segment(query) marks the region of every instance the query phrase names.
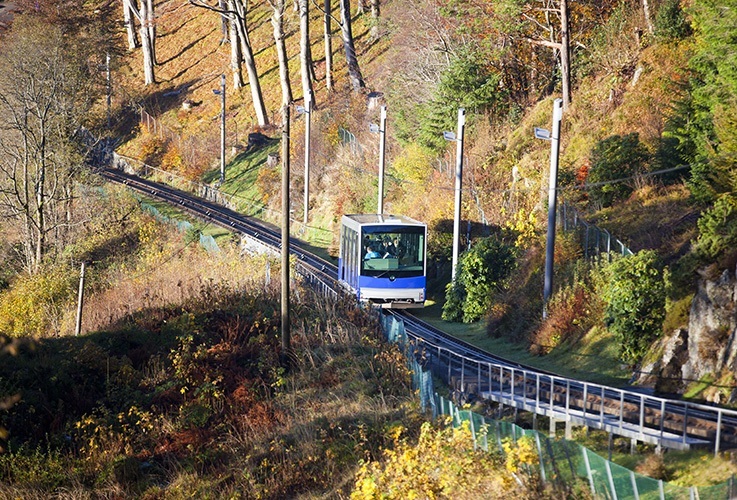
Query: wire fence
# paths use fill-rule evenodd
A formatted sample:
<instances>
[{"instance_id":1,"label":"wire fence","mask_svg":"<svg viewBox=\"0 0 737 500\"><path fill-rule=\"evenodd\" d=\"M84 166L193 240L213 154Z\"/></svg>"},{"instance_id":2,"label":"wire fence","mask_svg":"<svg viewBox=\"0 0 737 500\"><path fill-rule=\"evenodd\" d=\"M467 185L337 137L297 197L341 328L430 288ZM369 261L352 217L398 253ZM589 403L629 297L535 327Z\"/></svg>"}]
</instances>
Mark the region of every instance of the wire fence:
<instances>
[{"instance_id":1,"label":"wire fence","mask_svg":"<svg viewBox=\"0 0 737 500\"><path fill-rule=\"evenodd\" d=\"M218 186L190 180L185 177L147 164L140 160L112 152L111 167L128 173L166 184L204 199L241 213L274 223L281 221L282 212L270 209L262 203L234 194L223 191ZM332 243L333 235L331 231L310 225L305 225L303 221L290 218L293 233L301 236L308 235L310 241L317 245L328 246Z\"/></svg>"},{"instance_id":2,"label":"wire fence","mask_svg":"<svg viewBox=\"0 0 737 500\"><path fill-rule=\"evenodd\" d=\"M574 231L578 233L580 242L586 259L597 257L606 253L608 258L613 253L617 253L623 256L633 255L633 253L622 241L614 237L606 230L584 220L573 206L565 201L558 206L558 225L566 232Z\"/></svg>"},{"instance_id":3,"label":"wire fence","mask_svg":"<svg viewBox=\"0 0 737 500\"><path fill-rule=\"evenodd\" d=\"M140 205L142 209L148 212L159 221L165 223L174 225L178 230L180 232L185 233L188 231L193 230L194 226L190 222L169 217L163 214L154 206L143 201ZM206 235L199 232L199 245L209 253L220 253L220 249L215 239L210 235Z\"/></svg>"},{"instance_id":4,"label":"wire fence","mask_svg":"<svg viewBox=\"0 0 737 500\"><path fill-rule=\"evenodd\" d=\"M734 476L722 483L710 486L680 486L645 476L623 467L572 441L563 439L553 439L534 429L525 429L513 423L491 418L460 408L450 400L440 396L434 391L433 382L432 355L428 351L429 346L406 332L403 321L392 315L382 315L381 320L385 335L390 342L398 343L404 353L412 374L413 388L419 392L421 409L431 411L434 418L443 415L451 416L453 425L459 426L468 421L476 447L489 451L495 450L504 454L503 443L507 441L516 442L526 435L534 442L537 453L540 478L546 483L553 483L569 489L578 481L584 481L595 498L674 499L724 499L737 498L737 483ZM449 379L444 381L452 386Z\"/></svg>"}]
</instances>

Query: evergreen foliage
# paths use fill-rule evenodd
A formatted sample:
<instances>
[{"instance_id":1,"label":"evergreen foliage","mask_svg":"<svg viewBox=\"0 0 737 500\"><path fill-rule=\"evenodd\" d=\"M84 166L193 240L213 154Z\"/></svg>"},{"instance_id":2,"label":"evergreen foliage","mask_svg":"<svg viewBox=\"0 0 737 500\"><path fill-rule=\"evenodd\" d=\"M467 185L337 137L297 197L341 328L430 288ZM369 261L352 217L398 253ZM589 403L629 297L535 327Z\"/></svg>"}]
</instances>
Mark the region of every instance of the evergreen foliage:
<instances>
[{"instance_id":1,"label":"evergreen foliage","mask_svg":"<svg viewBox=\"0 0 737 500\"><path fill-rule=\"evenodd\" d=\"M656 37L664 41L684 39L691 34L691 29L680 6L679 0L666 0L660 6L655 17L655 31Z\"/></svg>"},{"instance_id":2,"label":"evergreen foliage","mask_svg":"<svg viewBox=\"0 0 737 500\"><path fill-rule=\"evenodd\" d=\"M621 360L628 363L635 363L639 361L652 343L662 332L662 325L665 314L666 285L668 275L655 251L641 251L634 255L616 260L604 269L605 284L603 286L602 295L606 303L605 321L608 327L615 335L619 344Z\"/></svg>"},{"instance_id":3,"label":"evergreen foliage","mask_svg":"<svg viewBox=\"0 0 737 500\"><path fill-rule=\"evenodd\" d=\"M455 282L449 283L446 289L446 301L443 308L442 318L447 321L470 323L477 321L486 314L490 305L491 295L495 288L501 286L514 268L516 255L514 245L507 242L502 237L495 235L480 240L467 252L463 254L460 260Z\"/></svg>"},{"instance_id":4,"label":"evergreen foliage","mask_svg":"<svg viewBox=\"0 0 737 500\"><path fill-rule=\"evenodd\" d=\"M590 184L597 184L590 189L591 200L600 204L604 207L611 206L614 202L623 200L634 191L632 177L644 172L645 166L649 156L645 147L641 144L637 133L631 133L624 136L615 135L598 142L594 147L591 154L591 168L588 179Z\"/></svg>"},{"instance_id":5,"label":"evergreen foliage","mask_svg":"<svg viewBox=\"0 0 737 500\"><path fill-rule=\"evenodd\" d=\"M458 53L441 75L440 80L432 100L419 108L420 121L417 139L422 145L437 151L445 147L446 143L443 137L443 131L456 129L457 109L462 107L469 111L480 112L488 110L504 100L504 93L499 87L500 75L484 62L480 52L471 50L465 50Z\"/></svg>"},{"instance_id":6,"label":"evergreen foliage","mask_svg":"<svg viewBox=\"0 0 737 500\"><path fill-rule=\"evenodd\" d=\"M691 86L692 94L689 135L695 146L695 162L691 168L692 176L689 185L698 201L711 202L721 193L732 190L732 186L729 180L734 169L737 150L737 40L733 35L737 19L737 9L724 7L723 2L706 0L693 4L690 10L694 32L695 50L690 65L694 75Z\"/></svg>"},{"instance_id":7,"label":"evergreen foliage","mask_svg":"<svg viewBox=\"0 0 737 500\"><path fill-rule=\"evenodd\" d=\"M695 246L698 255L708 261L716 259L725 252L737 248L737 201L732 195L723 195L716 201L712 207L704 212L698 222L699 236Z\"/></svg>"}]
</instances>

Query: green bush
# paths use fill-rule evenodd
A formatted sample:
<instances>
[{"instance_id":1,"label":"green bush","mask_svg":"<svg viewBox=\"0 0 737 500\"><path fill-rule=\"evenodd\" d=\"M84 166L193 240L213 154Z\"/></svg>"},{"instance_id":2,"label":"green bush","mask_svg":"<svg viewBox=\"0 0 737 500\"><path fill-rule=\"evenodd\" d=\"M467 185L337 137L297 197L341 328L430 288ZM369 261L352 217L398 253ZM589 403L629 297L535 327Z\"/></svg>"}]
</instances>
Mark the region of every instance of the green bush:
<instances>
[{"instance_id":1,"label":"green bush","mask_svg":"<svg viewBox=\"0 0 737 500\"><path fill-rule=\"evenodd\" d=\"M615 202L624 199L632 193L633 189L632 177L644 172L646 163L649 158L648 152L640 142L638 133L631 133L624 136L615 135L602 140L595 145L591 154L591 167L587 182L594 185L589 192L591 200L598 203L603 207L611 206Z\"/></svg>"},{"instance_id":2,"label":"green bush","mask_svg":"<svg viewBox=\"0 0 737 500\"><path fill-rule=\"evenodd\" d=\"M446 290L446 303L444 304L442 318L447 321L462 321L469 324L478 320L489 310L492 292L495 288L500 286L513 269L515 262L515 247L497 235L481 239L461 257L455 283L449 284Z\"/></svg>"},{"instance_id":3,"label":"green bush","mask_svg":"<svg viewBox=\"0 0 737 500\"><path fill-rule=\"evenodd\" d=\"M677 40L685 38L691 34L691 29L681 9L679 0L665 0L659 8L655 17L655 33L657 38L664 40Z\"/></svg>"},{"instance_id":4,"label":"green bush","mask_svg":"<svg viewBox=\"0 0 737 500\"><path fill-rule=\"evenodd\" d=\"M716 201L712 207L704 212L698 221L699 235L695 247L698 254L707 260L713 260L728 250L734 249L737 244L737 201L731 195L723 195Z\"/></svg>"},{"instance_id":5,"label":"green bush","mask_svg":"<svg viewBox=\"0 0 737 500\"><path fill-rule=\"evenodd\" d=\"M617 259L604 269L604 282L602 295L606 304L605 321L608 328L614 333L619 345L621 359L628 363L635 363L639 361L654 340L661 335L665 311L667 272L654 251L642 251L632 256Z\"/></svg>"}]
</instances>

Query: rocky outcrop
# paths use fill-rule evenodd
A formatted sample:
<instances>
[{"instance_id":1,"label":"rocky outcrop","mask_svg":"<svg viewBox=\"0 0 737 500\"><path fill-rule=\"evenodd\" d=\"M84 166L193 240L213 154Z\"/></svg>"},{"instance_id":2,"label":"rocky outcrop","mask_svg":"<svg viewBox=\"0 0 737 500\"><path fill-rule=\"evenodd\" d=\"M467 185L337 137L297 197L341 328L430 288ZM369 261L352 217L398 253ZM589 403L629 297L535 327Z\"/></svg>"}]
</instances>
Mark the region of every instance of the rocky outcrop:
<instances>
[{"instance_id":1,"label":"rocky outcrop","mask_svg":"<svg viewBox=\"0 0 737 500\"><path fill-rule=\"evenodd\" d=\"M699 279L698 288L691 305L687 330L679 329L661 339L660 344L652 348L662 353L659 359L642 366L638 380L639 384L651 386L659 393L677 393L682 391L689 383L700 380L706 376L713 376L716 380L731 372L737 379L737 279L733 273L726 269L716 280L705 278ZM711 391L705 391L704 396L711 402L721 403L737 401L737 391L715 389Z\"/></svg>"},{"instance_id":2,"label":"rocky outcrop","mask_svg":"<svg viewBox=\"0 0 737 500\"><path fill-rule=\"evenodd\" d=\"M684 329L677 329L670 335L664 336L654 348L662 354L660 358L642 366L637 381L638 385L652 386L659 394L672 394L679 393L684 387L682 379L682 367L688 360L688 331Z\"/></svg>"},{"instance_id":3,"label":"rocky outcrop","mask_svg":"<svg viewBox=\"0 0 737 500\"><path fill-rule=\"evenodd\" d=\"M736 368L737 346L735 339L737 323L737 306L735 302L737 289L737 279L726 269L717 280L699 279L698 290L692 302L689 318L688 335L688 359L682 368L682 378L686 380L697 380L709 374L717 375L726 369L734 373Z\"/></svg>"}]
</instances>

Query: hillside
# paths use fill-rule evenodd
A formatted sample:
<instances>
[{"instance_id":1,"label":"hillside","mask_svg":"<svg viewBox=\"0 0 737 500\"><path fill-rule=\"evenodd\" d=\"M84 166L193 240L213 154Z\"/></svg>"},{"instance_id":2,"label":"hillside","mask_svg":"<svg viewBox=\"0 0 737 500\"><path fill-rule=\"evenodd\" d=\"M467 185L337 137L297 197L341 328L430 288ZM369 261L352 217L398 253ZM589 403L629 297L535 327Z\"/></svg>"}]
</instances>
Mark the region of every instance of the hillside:
<instances>
[{"instance_id":1,"label":"hillside","mask_svg":"<svg viewBox=\"0 0 737 500\"><path fill-rule=\"evenodd\" d=\"M196 224L180 234L169 233L144 211L148 202L106 188L83 164L91 158L88 130L115 143L118 153L161 169L155 178L179 185L194 181L222 190L240 211L279 222L281 166L266 163L281 147L281 90L269 1L248 2L246 20L269 124L259 124L249 83L232 89L231 44L223 41L220 14L182 1L156 1L155 83L145 85L141 48L127 49L120 5L71 0L67 10L50 1L16 2L19 13L0 47L0 157L4 238L0 242L0 332L10 354L18 347L10 338L37 337L36 348L10 360L2 377L3 395L51 379L51 393L12 406L4 427L15 428L29 414L41 415L25 436L9 443L14 455L2 463L9 495L41 496L60 487L128 496L197 495L202 492L249 497L348 495L359 458L378 458L382 448L398 444L392 421L401 419L413 438L419 434L419 416L405 397L408 383L394 351L378 342L370 319L342 309L327 313L308 298L299 306L304 345L295 375L275 369L273 294L262 291L264 261L240 260L233 236ZM312 111L309 222L302 226L306 116L296 114L302 103L299 15L287 4L284 29L293 93L290 151L293 230L323 255L336 255L336 225L341 214L376 211L378 136L369 130L384 103L389 111L385 212L405 214L429 223L429 301L422 315L461 337L509 357L567 375L619 386L636 382L658 391L723 404L735 403L737 307L733 297L737 213L734 195L736 85L733 70L732 12L711 1L581 1L569 5L570 81L565 78L558 42L563 34L558 1L550 11L534 1L386 0L376 18L369 7L351 17L356 54L367 87L353 88L339 32L338 0L332 2L332 89L328 89L321 12L309 3L316 109ZM554 290L547 304L542 299L550 144L535 138L535 127L551 128L553 102L570 83L570 104L563 114L558 184L559 203L633 252L632 257L591 256L590 232L557 232ZM442 131L453 130L458 107L467 109L462 218L469 223L457 283L449 284L455 144L444 141ZM73 337L79 263L90 263L90 286L82 337ZM219 184L220 74L226 74L226 181ZM215 235L226 256L205 256L192 245L202 233ZM22 442L39 444L46 429L53 430L52 454L29 449ZM29 467L52 471L30 486L21 466L29 456ZM253 369L252 378L231 383L233 367ZM106 54L110 55L111 108L106 106ZM354 398L377 410L370 418L350 404ZM349 320L335 340L330 329L337 317ZM284 476L273 480L274 458L265 451L275 452ZM261 410L242 423L235 413ZM342 392L336 401L307 398ZM199 358L218 369L197 369ZM226 463L254 472L240 475Z\"/></svg>"}]
</instances>

